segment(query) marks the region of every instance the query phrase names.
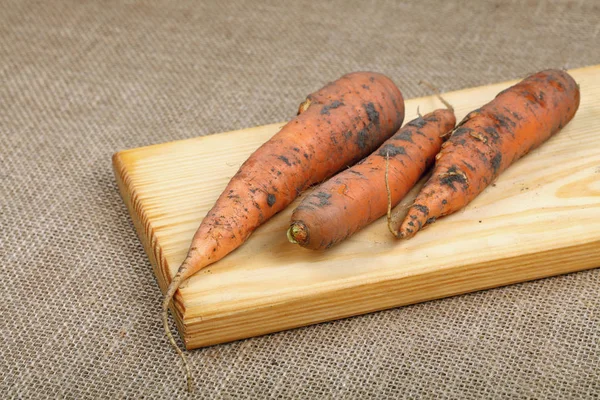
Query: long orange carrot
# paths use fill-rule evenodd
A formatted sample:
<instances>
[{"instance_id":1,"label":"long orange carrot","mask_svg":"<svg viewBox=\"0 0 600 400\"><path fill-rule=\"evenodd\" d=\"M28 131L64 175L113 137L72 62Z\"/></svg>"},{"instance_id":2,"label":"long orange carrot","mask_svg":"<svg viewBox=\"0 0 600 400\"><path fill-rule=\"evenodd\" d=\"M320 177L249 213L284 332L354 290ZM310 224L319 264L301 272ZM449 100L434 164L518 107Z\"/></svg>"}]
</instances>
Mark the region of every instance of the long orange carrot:
<instances>
[{"instance_id":1,"label":"long orange carrot","mask_svg":"<svg viewBox=\"0 0 600 400\"><path fill-rule=\"evenodd\" d=\"M352 164L366 156L399 129L404 117L404 102L400 91L390 79L380 74L368 72L359 72L346 75L309 96L300 106L298 116L285 125L280 131L251 155L231 180L212 208L203 220L193 238L187 257L172 280L164 296L162 316L165 331L172 345L183 360L188 380L188 390L192 390L191 374L183 353L178 347L170 331L168 321L168 309L171 301L182 282L203 268L219 260L241 245L256 228L287 206L306 188L329 177L344 167Z\"/></svg>"},{"instance_id":2,"label":"long orange carrot","mask_svg":"<svg viewBox=\"0 0 600 400\"><path fill-rule=\"evenodd\" d=\"M391 203L396 205L415 184L424 171L431 165L443 142L443 136L454 128L456 121L453 110L450 106L448 110L440 109L411 121L385 142L372 154L354 166L339 173L313 190L309 195L305 197L292 214L288 237L291 242L312 249L323 249L328 248L350 236L386 213L388 205L388 196L386 180L389 166L389 184Z\"/></svg>"},{"instance_id":3,"label":"long orange carrot","mask_svg":"<svg viewBox=\"0 0 600 400\"><path fill-rule=\"evenodd\" d=\"M406 238L414 236L423 226L433 223L436 219L460 210L470 202L515 161L540 145L569 122L577 111L580 100L579 87L570 75L561 70L547 70L535 74L498 94L494 100L480 108L469 113L454 131L437 156L433 173L418 195L400 227L400 236Z\"/></svg>"}]
</instances>

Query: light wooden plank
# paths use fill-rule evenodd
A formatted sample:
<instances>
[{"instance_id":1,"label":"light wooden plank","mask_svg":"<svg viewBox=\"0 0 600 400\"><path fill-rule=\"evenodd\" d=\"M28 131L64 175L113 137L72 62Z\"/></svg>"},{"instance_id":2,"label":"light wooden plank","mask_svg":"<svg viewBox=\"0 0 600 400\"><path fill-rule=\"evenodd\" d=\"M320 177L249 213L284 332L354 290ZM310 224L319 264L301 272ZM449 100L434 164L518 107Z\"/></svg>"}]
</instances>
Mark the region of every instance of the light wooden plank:
<instances>
[{"instance_id":1,"label":"light wooden plank","mask_svg":"<svg viewBox=\"0 0 600 400\"><path fill-rule=\"evenodd\" d=\"M515 164L463 211L440 220L409 241L397 241L388 234L384 218L378 221L331 250L315 252L288 243L285 233L294 204L257 230L247 243L224 259L192 277L176 296L177 324L188 348L195 348L403 305L600 266L600 65L571 71L581 87L582 103L574 120L550 141ZM274 134L284 123L265 126L123 151L113 157L116 179L162 290L183 259L195 230L230 178L252 151ZM501 90L515 82L504 83L447 93L445 97L455 106L458 119L490 100ZM442 106L433 96L406 101L407 121L416 117L417 105L423 113Z\"/></svg>"}]
</instances>

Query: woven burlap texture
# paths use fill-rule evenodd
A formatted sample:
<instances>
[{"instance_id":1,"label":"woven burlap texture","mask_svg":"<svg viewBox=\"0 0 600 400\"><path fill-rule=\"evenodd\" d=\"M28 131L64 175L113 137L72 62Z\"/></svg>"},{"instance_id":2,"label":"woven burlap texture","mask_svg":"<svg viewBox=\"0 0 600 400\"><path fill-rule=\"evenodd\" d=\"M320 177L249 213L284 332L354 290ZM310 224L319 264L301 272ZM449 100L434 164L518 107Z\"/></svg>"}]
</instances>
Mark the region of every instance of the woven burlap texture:
<instances>
[{"instance_id":1,"label":"woven burlap texture","mask_svg":"<svg viewBox=\"0 0 600 400\"><path fill-rule=\"evenodd\" d=\"M427 79L446 91L518 78L547 67L572 68L600 63L600 5L594 1L559 2L355 1L333 2L175 1L0 1L0 333L0 398L187 398L181 364L165 340L159 319L161 295L113 178L110 161L114 151L290 119L304 95L351 70L374 70L390 75L408 98L427 94L417 81ZM199 398L355 398L589 398L600 396L600 270L589 271L411 306L188 352Z\"/></svg>"}]
</instances>

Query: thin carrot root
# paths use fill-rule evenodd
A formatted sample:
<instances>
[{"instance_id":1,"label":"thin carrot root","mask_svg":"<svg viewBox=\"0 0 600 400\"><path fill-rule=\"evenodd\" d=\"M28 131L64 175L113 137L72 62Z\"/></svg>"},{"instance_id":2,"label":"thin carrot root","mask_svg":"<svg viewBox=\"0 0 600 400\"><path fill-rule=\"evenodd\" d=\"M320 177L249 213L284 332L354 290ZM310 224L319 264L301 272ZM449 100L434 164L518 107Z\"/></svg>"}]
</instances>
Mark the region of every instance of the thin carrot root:
<instances>
[{"instance_id":1,"label":"thin carrot root","mask_svg":"<svg viewBox=\"0 0 600 400\"><path fill-rule=\"evenodd\" d=\"M425 86L432 90L436 96L446 107L446 108L452 112L454 112L454 110L453 106L442 97L438 88L433 85L429 82L424 80L422 80L418 83Z\"/></svg>"},{"instance_id":2,"label":"thin carrot root","mask_svg":"<svg viewBox=\"0 0 600 400\"><path fill-rule=\"evenodd\" d=\"M163 300L162 317L165 333L170 343L180 357L184 365L187 383L187 388L189 393L193 393L193 383L191 371L185 355L181 349L179 348L171 331L168 321L169 306L176 292L181 284L185 279L180 270L175 276L169 285L169 286Z\"/></svg>"},{"instance_id":3,"label":"thin carrot root","mask_svg":"<svg viewBox=\"0 0 600 400\"><path fill-rule=\"evenodd\" d=\"M297 114L298 115L302 114L305 111L310 107L311 103L310 97L309 99L308 97L305 101L300 104Z\"/></svg>"},{"instance_id":4,"label":"thin carrot root","mask_svg":"<svg viewBox=\"0 0 600 400\"><path fill-rule=\"evenodd\" d=\"M386 151L385 174L385 183L387 195L387 225L389 230L396 238L400 238L399 234L397 230L393 228L392 217L392 197L390 188L389 183L389 151L390 150Z\"/></svg>"}]
</instances>

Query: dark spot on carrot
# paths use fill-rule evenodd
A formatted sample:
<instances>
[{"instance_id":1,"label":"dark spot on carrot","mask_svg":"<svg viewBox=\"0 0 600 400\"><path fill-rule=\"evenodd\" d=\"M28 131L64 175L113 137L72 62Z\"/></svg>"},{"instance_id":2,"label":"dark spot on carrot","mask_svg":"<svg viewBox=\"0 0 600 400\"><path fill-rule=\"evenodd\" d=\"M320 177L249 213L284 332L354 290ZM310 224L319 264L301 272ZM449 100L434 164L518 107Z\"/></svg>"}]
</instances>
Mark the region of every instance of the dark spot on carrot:
<instances>
[{"instance_id":1,"label":"dark spot on carrot","mask_svg":"<svg viewBox=\"0 0 600 400\"><path fill-rule=\"evenodd\" d=\"M414 223L411 221L407 223L409 224L408 225L412 227L413 225L414 227Z\"/></svg>"},{"instance_id":2,"label":"dark spot on carrot","mask_svg":"<svg viewBox=\"0 0 600 400\"><path fill-rule=\"evenodd\" d=\"M361 172L353 170L354 169L349 169L348 172L351 173L352 173L359 176L363 176Z\"/></svg>"},{"instance_id":3,"label":"dark spot on carrot","mask_svg":"<svg viewBox=\"0 0 600 400\"><path fill-rule=\"evenodd\" d=\"M454 185L454 183L458 183L466 187L467 182L466 177L463 172L458 169L455 164L449 168L447 173L443 175L440 179L440 184L445 185L451 187L455 191L457 190Z\"/></svg>"},{"instance_id":4,"label":"dark spot on carrot","mask_svg":"<svg viewBox=\"0 0 600 400\"><path fill-rule=\"evenodd\" d=\"M443 199L442 202L443 205L446 205L447 204L447 200L445 199Z\"/></svg>"},{"instance_id":5,"label":"dark spot on carrot","mask_svg":"<svg viewBox=\"0 0 600 400\"><path fill-rule=\"evenodd\" d=\"M375 79L372 75L369 79L369 81L373 83L374 81L375 83Z\"/></svg>"},{"instance_id":6,"label":"dark spot on carrot","mask_svg":"<svg viewBox=\"0 0 600 400\"><path fill-rule=\"evenodd\" d=\"M366 130L367 129L362 129L358 132L357 137L357 144L360 149L365 149L367 146L368 134Z\"/></svg>"},{"instance_id":7,"label":"dark spot on carrot","mask_svg":"<svg viewBox=\"0 0 600 400\"><path fill-rule=\"evenodd\" d=\"M420 128L424 127L426 125L426 121L421 117L419 117L409 122L407 125L412 126L416 126L414 127Z\"/></svg>"},{"instance_id":8,"label":"dark spot on carrot","mask_svg":"<svg viewBox=\"0 0 600 400\"><path fill-rule=\"evenodd\" d=\"M426 206L425 206L418 204L413 204L412 207L416 209L422 213L427 216L429 213L429 208Z\"/></svg>"},{"instance_id":9,"label":"dark spot on carrot","mask_svg":"<svg viewBox=\"0 0 600 400\"><path fill-rule=\"evenodd\" d=\"M300 152L300 149L296 147L293 147L293 150L296 152Z\"/></svg>"},{"instance_id":10,"label":"dark spot on carrot","mask_svg":"<svg viewBox=\"0 0 600 400\"><path fill-rule=\"evenodd\" d=\"M488 158L485 152L482 152L479 148L475 148L475 152L476 152L480 160L484 165L488 162Z\"/></svg>"},{"instance_id":11,"label":"dark spot on carrot","mask_svg":"<svg viewBox=\"0 0 600 400\"><path fill-rule=\"evenodd\" d=\"M457 139L453 139L452 143L453 142L456 145L464 146L466 143L466 139L464 138L459 138Z\"/></svg>"},{"instance_id":12,"label":"dark spot on carrot","mask_svg":"<svg viewBox=\"0 0 600 400\"><path fill-rule=\"evenodd\" d=\"M413 143L412 136L412 131L410 130L404 130L399 132L395 135L393 137L394 140L406 141L407 142Z\"/></svg>"},{"instance_id":13,"label":"dark spot on carrot","mask_svg":"<svg viewBox=\"0 0 600 400\"><path fill-rule=\"evenodd\" d=\"M371 89L370 88L368 85L364 84L362 84L362 87L367 90Z\"/></svg>"},{"instance_id":14,"label":"dark spot on carrot","mask_svg":"<svg viewBox=\"0 0 600 400\"><path fill-rule=\"evenodd\" d=\"M505 128L512 135L514 135L513 130L514 127L516 127L516 123L502 114L496 114L495 117L501 127Z\"/></svg>"},{"instance_id":15,"label":"dark spot on carrot","mask_svg":"<svg viewBox=\"0 0 600 400\"><path fill-rule=\"evenodd\" d=\"M268 206L272 207L275 204L276 200L276 196L273 194L269 193L267 197L267 202Z\"/></svg>"},{"instance_id":16,"label":"dark spot on carrot","mask_svg":"<svg viewBox=\"0 0 600 400\"><path fill-rule=\"evenodd\" d=\"M450 176L445 176L440 179L440 184L445 185L450 187L455 191L457 190L454 185L454 182L458 182L464 185L465 181L461 176L457 175L448 175Z\"/></svg>"},{"instance_id":17,"label":"dark spot on carrot","mask_svg":"<svg viewBox=\"0 0 600 400\"><path fill-rule=\"evenodd\" d=\"M474 171L475 171L475 166L474 168L471 164L464 160L462 160L462 162L469 170Z\"/></svg>"},{"instance_id":18,"label":"dark spot on carrot","mask_svg":"<svg viewBox=\"0 0 600 400\"><path fill-rule=\"evenodd\" d=\"M402 155L406 154L406 149L402 146L397 146L390 143L387 144L386 144L379 150L378 154L383 157L385 157L389 155L389 157L393 157L397 155Z\"/></svg>"},{"instance_id":19,"label":"dark spot on carrot","mask_svg":"<svg viewBox=\"0 0 600 400\"><path fill-rule=\"evenodd\" d=\"M431 224L435 222L436 221L436 217L432 217L426 220L426 224Z\"/></svg>"},{"instance_id":20,"label":"dark spot on carrot","mask_svg":"<svg viewBox=\"0 0 600 400\"><path fill-rule=\"evenodd\" d=\"M418 218L416 216L411 214L410 217L410 218L414 220Z\"/></svg>"},{"instance_id":21,"label":"dark spot on carrot","mask_svg":"<svg viewBox=\"0 0 600 400\"><path fill-rule=\"evenodd\" d=\"M313 195L313 196L318 198L319 199L319 203L318 205L322 207L323 206L330 205L329 199L331 198L331 194L323 192L319 192Z\"/></svg>"},{"instance_id":22,"label":"dark spot on carrot","mask_svg":"<svg viewBox=\"0 0 600 400\"><path fill-rule=\"evenodd\" d=\"M374 124L377 125L380 123L379 116L380 118L379 113L375 108L374 104L371 102L368 103L363 105L366 111L368 119Z\"/></svg>"},{"instance_id":23,"label":"dark spot on carrot","mask_svg":"<svg viewBox=\"0 0 600 400\"><path fill-rule=\"evenodd\" d=\"M296 210L303 210L309 212L311 212L315 210L315 207L311 205L313 203L302 203L296 207Z\"/></svg>"},{"instance_id":24,"label":"dark spot on carrot","mask_svg":"<svg viewBox=\"0 0 600 400\"><path fill-rule=\"evenodd\" d=\"M491 126L489 126L484 128L484 131L494 139L498 139L499 137L499 135L496 128Z\"/></svg>"},{"instance_id":25,"label":"dark spot on carrot","mask_svg":"<svg viewBox=\"0 0 600 400\"><path fill-rule=\"evenodd\" d=\"M499 152L497 152L491 161L491 165L495 176L497 174L500 168L502 161L502 154Z\"/></svg>"},{"instance_id":26,"label":"dark spot on carrot","mask_svg":"<svg viewBox=\"0 0 600 400\"><path fill-rule=\"evenodd\" d=\"M326 105L321 109L320 114L323 115L330 115L330 112L328 112L332 109L335 109L345 104L338 100L334 100L331 104Z\"/></svg>"},{"instance_id":27,"label":"dark spot on carrot","mask_svg":"<svg viewBox=\"0 0 600 400\"><path fill-rule=\"evenodd\" d=\"M290 166L292 165L288 159L288 158L282 155L281 155L277 158L283 161L286 165Z\"/></svg>"},{"instance_id":28,"label":"dark spot on carrot","mask_svg":"<svg viewBox=\"0 0 600 400\"><path fill-rule=\"evenodd\" d=\"M434 114L428 116L424 119L428 122L438 122L439 120Z\"/></svg>"},{"instance_id":29,"label":"dark spot on carrot","mask_svg":"<svg viewBox=\"0 0 600 400\"><path fill-rule=\"evenodd\" d=\"M343 135L346 140L349 140L352 136L353 135L352 131L348 131L343 134Z\"/></svg>"},{"instance_id":30,"label":"dark spot on carrot","mask_svg":"<svg viewBox=\"0 0 600 400\"><path fill-rule=\"evenodd\" d=\"M426 137L426 136L422 131L418 130L416 130L416 134ZM431 137L430 140L432 140Z\"/></svg>"},{"instance_id":31,"label":"dark spot on carrot","mask_svg":"<svg viewBox=\"0 0 600 400\"><path fill-rule=\"evenodd\" d=\"M452 136L454 138L469 134L473 131L471 128L463 127L459 127L453 131Z\"/></svg>"}]
</instances>

